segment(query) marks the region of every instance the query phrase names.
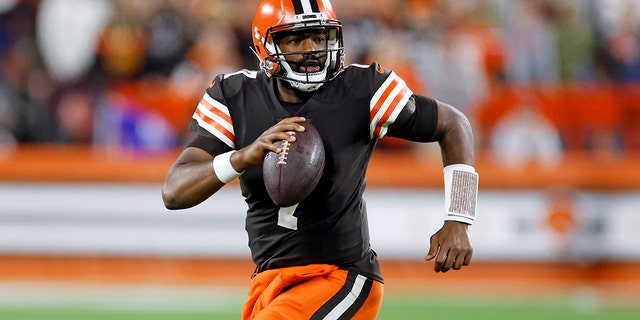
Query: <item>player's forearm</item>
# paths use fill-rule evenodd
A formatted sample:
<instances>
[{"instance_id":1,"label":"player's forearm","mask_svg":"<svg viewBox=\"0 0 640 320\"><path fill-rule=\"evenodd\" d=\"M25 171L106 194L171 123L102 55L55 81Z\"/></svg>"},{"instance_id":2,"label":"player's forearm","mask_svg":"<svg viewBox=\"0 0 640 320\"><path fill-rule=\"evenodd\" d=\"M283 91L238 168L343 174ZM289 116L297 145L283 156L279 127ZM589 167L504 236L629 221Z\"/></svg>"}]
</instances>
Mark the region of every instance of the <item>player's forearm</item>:
<instances>
[{"instance_id":1,"label":"player's forearm","mask_svg":"<svg viewBox=\"0 0 640 320\"><path fill-rule=\"evenodd\" d=\"M453 107L442 108L444 115L441 134L438 139L440 146L444 166L445 208L447 215L445 220L461 222L470 225L474 222L476 213L478 181L479 176L474 167L474 143L471 125L466 116ZM452 225L459 227L456 223Z\"/></svg>"},{"instance_id":2,"label":"player's forearm","mask_svg":"<svg viewBox=\"0 0 640 320\"><path fill-rule=\"evenodd\" d=\"M162 195L165 207L169 209L183 209L192 207L200 203L205 200L220 189L224 184L219 181L211 167L213 166L209 160L204 162L194 162L174 165L169 172L163 186Z\"/></svg>"},{"instance_id":3,"label":"player's forearm","mask_svg":"<svg viewBox=\"0 0 640 320\"><path fill-rule=\"evenodd\" d=\"M466 116L459 111L451 107L440 108L440 117L443 118L442 123L442 132L438 141L441 151L442 158L444 166L455 164L466 164L474 167L474 141L472 129L469 121Z\"/></svg>"}]
</instances>

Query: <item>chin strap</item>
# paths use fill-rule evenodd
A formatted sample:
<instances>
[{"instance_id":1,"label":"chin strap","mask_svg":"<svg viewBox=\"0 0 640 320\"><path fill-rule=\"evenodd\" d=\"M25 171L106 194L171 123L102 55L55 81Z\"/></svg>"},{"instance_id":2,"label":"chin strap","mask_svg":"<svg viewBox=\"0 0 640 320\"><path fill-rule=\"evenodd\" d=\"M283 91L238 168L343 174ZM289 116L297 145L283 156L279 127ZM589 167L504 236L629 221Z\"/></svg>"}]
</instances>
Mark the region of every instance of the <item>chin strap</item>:
<instances>
[{"instance_id":1,"label":"chin strap","mask_svg":"<svg viewBox=\"0 0 640 320\"><path fill-rule=\"evenodd\" d=\"M288 81L293 88L304 92L310 92L318 90L324 83L304 83L289 79L284 80Z\"/></svg>"}]
</instances>

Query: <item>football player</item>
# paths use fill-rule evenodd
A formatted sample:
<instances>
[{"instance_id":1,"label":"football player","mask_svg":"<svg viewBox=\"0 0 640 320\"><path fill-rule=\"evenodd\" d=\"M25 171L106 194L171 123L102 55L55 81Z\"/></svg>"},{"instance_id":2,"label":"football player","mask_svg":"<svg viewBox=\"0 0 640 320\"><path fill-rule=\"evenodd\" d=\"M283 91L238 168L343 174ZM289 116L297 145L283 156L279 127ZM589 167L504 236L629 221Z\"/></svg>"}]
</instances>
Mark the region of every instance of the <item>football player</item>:
<instances>
[{"instance_id":1,"label":"football player","mask_svg":"<svg viewBox=\"0 0 640 320\"><path fill-rule=\"evenodd\" d=\"M376 254L370 245L364 197L366 168L378 139L389 136L420 142L437 142L441 149L444 168L446 218L441 229L431 236L426 260L435 260L435 272L457 270L470 263L472 251L467 228L475 220L478 176L474 169L474 145L471 127L466 117L454 107L427 97L414 94L399 76L378 64L345 66L342 25L329 0L262 0L254 16L252 32L255 52L260 60L260 71L245 70L216 76L194 112L191 128L199 134L181 154L168 172L162 193L165 206L170 209L189 208L204 201L226 184L239 177L242 194L247 201L246 226L252 258L256 265L248 300L242 309L243 319L375 319L381 305L383 293L383 278ZM291 131L303 132L303 121L312 121L322 137L326 152L325 169L318 185L310 195L294 207L280 208L273 203L265 188L261 164L267 152L279 152L278 142L283 140L296 141Z\"/></svg>"}]
</instances>

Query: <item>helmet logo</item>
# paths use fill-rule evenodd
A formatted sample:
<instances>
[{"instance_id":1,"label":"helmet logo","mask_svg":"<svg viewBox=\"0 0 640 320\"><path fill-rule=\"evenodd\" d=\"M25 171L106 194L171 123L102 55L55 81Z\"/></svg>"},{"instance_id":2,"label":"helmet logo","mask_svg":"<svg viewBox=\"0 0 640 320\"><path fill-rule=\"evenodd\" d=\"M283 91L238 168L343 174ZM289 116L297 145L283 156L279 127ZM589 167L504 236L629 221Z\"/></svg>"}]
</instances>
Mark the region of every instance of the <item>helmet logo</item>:
<instances>
[{"instance_id":1,"label":"helmet logo","mask_svg":"<svg viewBox=\"0 0 640 320\"><path fill-rule=\"evenodd\" d=\"M307 13L316 12L320 12L320 8L317 0L293 0L292 3L296 14Z\"/></svg>"},{"instance_id":2,"label":"helmet logo","mask_svg":"<svg viewBox=\"0 0 640 320\"><path fill-rule=\"evenodd\" d=\"M293 18L297 21L312 20L325 20L325 18L323 14L321 13L314 13L310 14L305 14L297 15Z\"/></svg>"}]
</instances>

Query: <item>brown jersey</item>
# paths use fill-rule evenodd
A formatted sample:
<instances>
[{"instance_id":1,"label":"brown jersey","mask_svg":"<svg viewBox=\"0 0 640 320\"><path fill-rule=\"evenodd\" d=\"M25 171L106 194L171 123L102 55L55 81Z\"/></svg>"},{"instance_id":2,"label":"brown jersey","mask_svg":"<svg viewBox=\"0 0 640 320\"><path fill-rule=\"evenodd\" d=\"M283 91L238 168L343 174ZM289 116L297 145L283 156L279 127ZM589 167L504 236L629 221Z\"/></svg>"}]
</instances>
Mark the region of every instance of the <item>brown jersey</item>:
<instances>
[{"instance_id":1,"label":"brown jersey","mask_svg":"<svg viewBox=\"0 0 640 320\"><path fill-rule=\"evenodd\" d=\"M395 136L415 136L410 126L394 125L408 105L413 105L413 93L396 74L375 63L369 66L351 65L337 77L317 90L306 103L291 111L283 106L274 93L275 80L260 72L244 70L236 73L218 76L207 91L193 116L192 129L211 140L217 153L233 149L240 149L252 143L266 130L285 117L302 116L313 123L322 137L326 153L325 171L316 188L306 199L293 207L280 208L271 202L264 185L261 164L248 168L240 178L241 189L247 204L246 228L253 260L260 270L311 264L332 264L382 280L376 255L370 246L366 207L363 197L366 169L377 140L385 136L391 127ZM431 127L419 131L432 133L435 128L435 101L428 100L433 102L427 111L420 114Z\"/></svg>"}]
</instances>

